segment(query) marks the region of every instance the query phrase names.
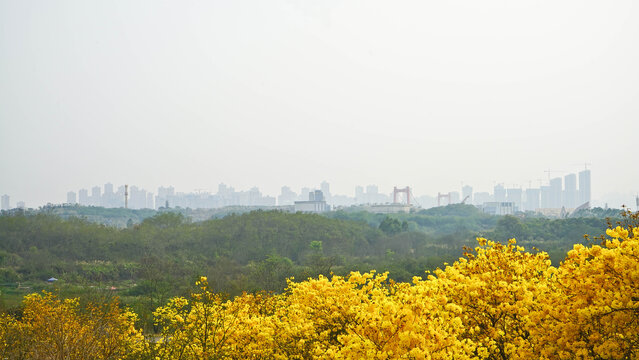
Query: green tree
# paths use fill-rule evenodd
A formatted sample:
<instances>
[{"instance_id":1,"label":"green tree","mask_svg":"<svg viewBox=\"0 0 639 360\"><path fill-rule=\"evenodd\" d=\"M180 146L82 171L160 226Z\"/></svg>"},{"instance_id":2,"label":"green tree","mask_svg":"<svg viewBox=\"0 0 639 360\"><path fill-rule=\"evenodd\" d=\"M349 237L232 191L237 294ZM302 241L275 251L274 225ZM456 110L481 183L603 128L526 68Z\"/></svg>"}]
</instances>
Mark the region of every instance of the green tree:
<instances>
[{"instance_id":1,"label":"green tree","mask_svg":"<svg viewBox=\"0 0 639 360\"><path fill-rule=\"evenodd\" d=\"M379 225L379 229L388 235L392 235L397 234L401 232L408 231L408 224L406 221L400 222L400 220L386 216Z\"/></svg>"}]
</instances>

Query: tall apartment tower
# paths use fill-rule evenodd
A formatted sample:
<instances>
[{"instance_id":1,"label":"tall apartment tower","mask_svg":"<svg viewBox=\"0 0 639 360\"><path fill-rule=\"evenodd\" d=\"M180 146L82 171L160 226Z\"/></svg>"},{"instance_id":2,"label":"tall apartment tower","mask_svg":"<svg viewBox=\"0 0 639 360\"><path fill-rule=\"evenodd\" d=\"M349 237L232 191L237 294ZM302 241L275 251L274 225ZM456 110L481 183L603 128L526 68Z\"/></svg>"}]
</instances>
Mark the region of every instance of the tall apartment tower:
<instances>
[{"instance_id":1,"label":"tall apartment tower","mask_svg":"<svg viewBox=\"0 0 639 360\"><path fill-rule=\"evenodd\" d=\"M10 208L10 199L9 195L5 195L7 194L3 195L2 196L0 200L0 209L3 210L9 210Z\"/></svg>"},{"instance_id":2,"label":"tall apartment tower","mask_svg":"<svg viewBox=\"0 0 639 360\"><path fill-rule=\"evenodd\" d=\"M82 205L86 206L89 205L89 201L88 190L86 189L80 189L78 195L79 204Z\"/></svg>"},{"instance_id":3,"label":"tall apartment tower","mask_svg":"<svg viewBox=\"0 0 639 360\"><path fill-rule=\"evenodd\" d=\"M331 201L330 185L328 182L324 181L323 181L320 186L320 188L323 194L325 201L330 203Z\"/></svg>"},{"instance_id":4,"label":"tall apartment tower","mask_svg":"<svg viewBox=\"0 0 639 360\"><path fill-rule=\"evenodd\" d=\"M499 202L505 202L506 200L506 191L503 185L501 184L497 184L494 188L494 201Z\"/></svg>"},{"instance_id":5,"label":"tall apartment tower","mask_svg":"<svg viewBox=\"0 0 639 360\"><path fill-rule=\"evenodd\" d=\"M559 178L554 178L550 180L550 204L549 208L562 208L562 180L559 176Z\"/></svg>"},{"instance_id":6,"label":"tall apartment tower","mask_svg":"<svg viewBox=\"0 0 639 360\"><path fill-rule=\"evenodd\" d=\"M575 174L569 174L564 177L563 207L564 206L567 208L576 208L579 204L578 203L577 178Z\"/></svg>"},{"instance_id":7,"label":"tall apartment tower","mask_svg":"<svg viewBox=\"0 0 639 360\"><path fill-rule=\"evenodd\" d=\"M90 201L92 206L101 206L101 187L97 186L95 186L92 188L91 195L91 199Z\"/></svg>"},{"instance_id":8,"label":"tall apartment tower","mask_svg":"<svg viewBox=\"0 0 639 360\"><path fill-rule=\"evenodd\" d=\"M146 196L146 208L152 209L156 208L154 206L154 198L153 193L149 192L148 192Z\"/></svg>"},{"instance_id":9,"label":"tall apartment tower","mask_svg":"<svg viewBox=\"0 0 639 360\"><path fill-rule=\"evenodd\" d=\"M116 195L114 192L114 188L113 184L107 182L104 186L104 191L102 195L101 201L101 205L104 207L118 207L118 200L120 200L120 198L116 197Z\"/></svg>"},{"instance_id":10,"label":"tall apartment tower","mask_svg":"<svg viewBox=\"0 0 639 360\"><path fill-rule=\"evenodd\" d=\"M586 170L579 172L579 204L581 205L591 201L591 175L590 170L586 169Z\"/></svg>"},{"instance_id":11,"label":"tall apartment tower","mask_svg":"<svg viewBox=\"0 0 639 360\"><path fill-rule=\"evenodd\" d=\"M540 189L533 188L530 188L526 189L526 195L525 210L528 211L535 211L541 207L540 204Z\"/></svg>"},{"instance_id":12,"label":"tall apartment tower","mask_svg":"<svg viewBox=\"0 0 639 360\"><path fill-rule=\"evenodd\" d=\"M361 186L356 186L355 191L355 195L356 203L358 204L362 204L366 202L365 197L364 188Z\"/></svg>"},{"instance_id":13,"label":"tall apartment tower","mask_svg":"<svg viewBox=\"0 0 639 360\"><path fill-rule=\"evenodd\" d=\"M297 194L291 190L289 186L285 186L281 187L281 194L277 197L278 205L293 205L295 200L297 199Z\"/></svg>"},{"instance_id":14,"label":"tall apartment tower","mask_svg":"<svg viewBox=\"0 0 639 360\"><path fill-rule=\"evenodd\" d=\"M541 186L540 189L540 208L551 208L552 206L552 194L551 187L549 186Z\"/></svg>"},{"instance_id":15,"label":"tall apartment tower","mask_svg":"<svg viewBox=\"0 0 639 360\"><path fill-rule=\"evenodd\" d=\"M76 193L72 191L68 191L70 192L67 192L67 203L70 204L75 204L77 203L76 198Z\"/></svg>"},{"instance_id":16,"label":"tall apartment tower","mask_svg":"<svg viewBox=\"0 0 639 360\"><path fill-rule=\"evenodd\" d=\"M515 207L518 211L522 211L522 189L520 188L509 188L505 191L507 191L507 201L513 203Z\"/></svg>"}]
</instances>

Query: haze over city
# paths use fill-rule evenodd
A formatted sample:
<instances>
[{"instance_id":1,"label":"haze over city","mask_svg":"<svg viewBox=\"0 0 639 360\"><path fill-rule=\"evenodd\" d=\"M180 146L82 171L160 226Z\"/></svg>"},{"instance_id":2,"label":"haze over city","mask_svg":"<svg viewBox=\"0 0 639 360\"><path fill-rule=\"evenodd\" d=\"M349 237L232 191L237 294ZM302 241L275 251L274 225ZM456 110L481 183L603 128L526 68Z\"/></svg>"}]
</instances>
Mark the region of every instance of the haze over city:
<instances>
[{"instance_id":1,"label":"haze over city","mask_svg":"<svg viewBox=\"0 0 639 360\"><path fill-rule=\"evenodd\" d=\"M104 184L133 184L153 192L162 186L174 186L177 191L191 192L199 189L215 193L220 182L246 192L256 185L265 194L276 197L282 186L317 188L324 179L331 184L331 193L353 196L357 185L376 184L385 195L396 186L410 186L417 196L462 190L462 184L472 186L475 192L492 192L495 184L525 188L547 185L549 179L591 169L593 206L633 205L639 189L639 171L631 164L639 142L639 48L639 5L632 1L441 2L331 1L150 2L36 1L25 2L0 0L0 192L31 207L65 202L68 191Z\"/></svg>"}]
</instances>

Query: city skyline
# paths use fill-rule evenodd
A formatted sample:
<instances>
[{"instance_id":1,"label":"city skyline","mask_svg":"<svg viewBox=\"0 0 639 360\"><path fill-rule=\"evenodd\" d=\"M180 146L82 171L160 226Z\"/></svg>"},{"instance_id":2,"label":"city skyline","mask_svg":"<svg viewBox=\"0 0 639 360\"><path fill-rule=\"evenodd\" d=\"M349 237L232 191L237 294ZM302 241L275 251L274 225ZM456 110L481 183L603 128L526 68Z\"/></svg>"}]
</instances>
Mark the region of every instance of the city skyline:
<instances>
[{"instance_id":1,"label":"city skyline","mask_svg":"<svg viewBox=\"0 0 639 360\"><path fill-rule=\"evenodd\" d=\"M318 186L303 187L297 192L285 185L281 187L279 194L263 194L257 186L247 190L237 190L232 186L220 183L215 193L199 189L194 192L186 192L171 186L160 186L155 193L134 185L119 185L116 190L112 183L80 189L67 192L65 203L89 206L116 207L124 207L125 195L128 201L128 207L133 209L169 207L196 208L218 208L226 206L281 206L292 205L298 201L306 201L318 190L322 191L324 199L332 207L346 207L355 205L392 203L394 198L393 192L388 193L374 184L370 184L365 187L357 185L350 195L331 192L329 183L323 180ZM584 206L593 207L598 206L592 204L591 171L586 168L577 174L573 173L549 179L547 184L536 188L525 188L513 186L506 186L502 183L496 183L491 192L478 191L468 184L462 186L460 191L438 192L436 196L431 193L414 193L412 187L399 189L404 192L409 191L412 205L425 208L457 203L471 204L482 207L490 203L511 202L513 209L508 211L541 211L545 209L565 209L569 210ZM9 209L9 198L6 194L2 196L2 209ZM406 196L400 193L399 202L405 202ZM630 201L622 205L633 208L634 202ZM21 201L21 208L26 205Z\"/></svg>"},{"instance_id":2,"label":"city skyline","mask_svg":"<svg viewBox=\"0 0 639 360\"><path fill-rule=\"evenodd\" d=\"M148 3L135 0L126 3L70 0L0 1L0 148L0 192L29 206L65 202L67 191L109 181L154 190L168 184L184 191L214 191L221 182L246 191L257 185L263 193L275 197L284 183L296 190L326 179L337 194L351 194L356 185L376 184L381 189L410 185L418 193L448 193L470 183L478 192L490 192L501 181L505 188L538 187L550 177L592 168L592 205L620 206L639 193L639 173L627 160L639 133L639 47L634 46L639 29L639 7L631 0L608 2L504 2L499 0L446 2L364 0L207 2L186 4L179 2Z\"/></svg>"}]
</instances>

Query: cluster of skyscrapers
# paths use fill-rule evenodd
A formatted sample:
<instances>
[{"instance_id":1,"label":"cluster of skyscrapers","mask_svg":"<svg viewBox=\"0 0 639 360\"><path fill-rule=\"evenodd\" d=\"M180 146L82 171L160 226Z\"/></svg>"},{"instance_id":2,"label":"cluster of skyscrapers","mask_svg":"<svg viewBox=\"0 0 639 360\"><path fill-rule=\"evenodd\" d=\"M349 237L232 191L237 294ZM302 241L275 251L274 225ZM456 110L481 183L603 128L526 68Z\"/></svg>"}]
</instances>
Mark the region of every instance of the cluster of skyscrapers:
<instances>
[{"instance_id":1,"label":"cluster of skyscrapers","mask_svg":"<svg viewBox=\"0 0 639 360\"><path fill-rule=\"evenodd\" d=\"M280 194L276 197L262 194L258 187L254 187L246 191L237 191L232 187L221 183L218 187L218 191L214 194L204 191L186 192L177 192L173 186L159 187L156 195L144 189L133 186L128 187L128 208L135 209L148 208L153 209L164 207L201 208L219 208L227 206L291 206L300 201L307 201L311 195L317 190L321 191L326 202L334 206L349 206L359 204L387 203L391 201L391 195L380 193L376 185L367 185L365 192L363 186L356 186L354 197L342 195L331 195L329 182L323 181L318 188L304 187L297 193L287 186L282 186ZM81 189L77 192L71 191L67 193L67 203L87 206L120 207L125 207L125 194L127 190L124 186L119 186L116 191L112 183L106 183L104 187L94 186L91 190Z\"/></svg>"},{"instance_id":2,"label":"cluster of skyscrapers","mask_svg":"<svg viewBox=\"0 0 639 360\"><path fill-rule=\"evenodd\" d=\"M10 196L6 194L0 196L0 210L8 210L13 208L10 201ZM24 209L26 204L22 201L18 201L16 204L15 208Z\"/></svg>"},{"instance_id":3,"label":"cluster of skyscrapers","mask_svg":"<svg viewBox=\"0 0 639 360\"><path fill-rule=\"evenodd\" d=\"M125 197L128 207L133 209L171 207L194 208L219 208L227 206L292 206L301 202L308 202L317 191L322 194L322 200L331 208L370 204L390 204L393 200L393 194L380 193L377 185L357 186L353 196L331 194L329 182L323 181L318 188L302 188L298 194L287 186L282 186L280 194L276 197L262 194L258 187L254 187L247 191L237 191L232 187L220 183L216 194L203 191L197 191L188 193L175 191L174 187L159 187L156 194L135 186L119 186L116 190L110 182L101 187L95 185L90 191L82 188L77 192L71 191L67 193L67 203L88 206L99 206L111 208L125 207ZM495 213L505 213L499 208L505 208L507 213L518 211L544 211L544 209L562 209L571 210L581 206L589 208L591 199L591 172L587 169L577 173L549 179L548 184L536 188L506 187L502 184L495 185L492 192L473 192L473 188L468 185L462 187L461 192L451 192L434 196L425 195L418 197L410 195L415 205L425 208L462 202L475 205L487 209L496 208ZM3 195L0 199L1 209L6 210L11 208L9 195ZM18 202L16 208L24 207L24 202Z\"/></svg>"},{"instance_id":4,"label":"cluster of skyscrapers","mask_svg":"<svg viewBox=\"0 0 639 360\"><path fill-rule=\"evenodd\" d=\"M92 187L90 192L86 189L80 189L77 194L73 191L67 192L67 203L87 206L118 207L125 207L125 194L126 194L128 208L137 209L147 208L152 209L163 207L200 208L216 208L235 205L246 206L276 206L276 198L269 196L264 196L256 186L248 191L237 191L223 184L219 185L217 194L199 191L189 193L177 192L173 186L158 188L157 195L135 186L126 187L120 185L116 191L111 183L106 183L103 189L99 186Z\"/></svg>"},{"instance_id":5,"label":"cluster of skyscrapers","mask_svg":"<svg viewBox=\"0 0 639 360\"><path fill-rule=\"evenodd\" d=\"M316 190L320 190L323 194L323 198L326 202L334 207L345 207L360 204L382 204L390 202L393 199L391 194L380 193L377 185L368 185L365 189L361 186L356 186L354 197L343 195L332 194L330 190L330 184L324 180L318 189L313 189L305 187L301 189L299 194L295 193L287 186L281 187L281 193L277 199L277 205L292 205L297 201L304 201L308 200L310 195Z\"/></svg>"},{"instance_id":6,"label":"cluster of skyscrapers","mask_svg":"<svg viewBox=\"0 0 639 360\"><path fill-rule=\"evenodd\" d=\"M80 189L77 194L73 191L67 192L67 203L72 204L78 204L86 206L98 206L110 208L125 207L125 192L127 192L124 185L118 187L116 191L112 183L106 183L103 189L99 186L92 187L90 192L86 189ZM128 207L136 209L148 208L153 209L155 204L153 194L135 186L128 187Z\"/></svg>"},{"instance_id":7,"label":"cluster of skyscrapers","mask_svg":"<svg viewBox=\"0 0 639 360\"><path fill-rule=\"evenodd\" d=\"M563 176L563 182L561 177L549 179L548 185L523 190L518 187L506 188L501 184L497 184L494 188L492 194L485 192L481 192L473 193L472 187L467 186L462 187L462 197L464 200L468 199L467 203L471 203L480 206L490 203L510 203L514 211L539 211L545 209L574 209L581 206L590 207L591 197L591 172L587 169L576 174L570 174ZM451 193L451 202L459 202L459 194Z\"/></svg>"}]
</instances>

